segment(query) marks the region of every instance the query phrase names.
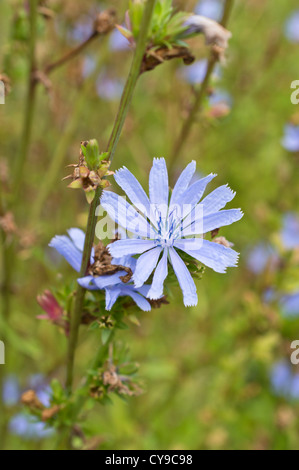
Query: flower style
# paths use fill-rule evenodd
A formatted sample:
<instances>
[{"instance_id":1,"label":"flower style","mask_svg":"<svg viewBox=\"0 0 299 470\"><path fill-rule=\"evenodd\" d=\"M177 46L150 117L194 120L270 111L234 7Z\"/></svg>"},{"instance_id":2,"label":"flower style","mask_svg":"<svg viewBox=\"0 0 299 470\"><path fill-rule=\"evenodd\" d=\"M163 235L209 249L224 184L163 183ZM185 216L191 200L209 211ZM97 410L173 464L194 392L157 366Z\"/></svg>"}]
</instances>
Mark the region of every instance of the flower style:
<instances>
[{"instance_id":1,"label":"flower style","mask_svg":"<svg viewBox=\"0 0 299 470\"><path fill-rule=\"evenodd\" d=\"M118 297L123 296L130 296L140 309L144 311L151 311L151 304L144 298L148 293L150 286L145 285L136 289L132 283L126 283L121 279L128 275L127 268L134 272L136 261L129 256L118 259L112 259L111 264L116 267L120 266L124 268L112 274L94 276L96 275L88 275L78 279L78 283L86 289L93 290L105 290L106 298L106 310L111 310ZM85 239L85 235L83 231L77 228L73 228L68 231L69 236L55 236L51 241L49 246L55 248L77 272L80 272ZM93 247L89 264L92 266L95 261L95 251Z\"/></svg>"},{"instance_id":2,"label":"flower style","mask_svg":"<svg viewBox=\"0 0 299 470\"><path fill-rule=\"evenodd\" d=\"M108 246L111 255L117 257L140 254L136 264L133 279L136 288L141 288L155 269L152 284L147 295L149 299L159 299L163 294L164 282L168 274L168 259L171 263L183 293L185 306L195 306L198 300L195 285L190 273L177 250L181 250L201 263L220 273L224 273L227 267L237 266L238 254L232 249L210 241L202 239L201 235L223 226L228 225L241 219L243 215L240 209L220 210L234 198L235 194L230 188L224 185L215 190L199 203L207 185L216 175L212 174L189 185L196 169L196 164L193 160L185 169L180 176L169 199L168 176L165 159L154 159L149 179L149 198L133 174L125 167L115 173L115 180L126 193L130 199L133 205L128 204L123 198L110 191L104 191L100 202L112 219L133 234L133 238L116 241Z\"/></svg>"}]
</instances>

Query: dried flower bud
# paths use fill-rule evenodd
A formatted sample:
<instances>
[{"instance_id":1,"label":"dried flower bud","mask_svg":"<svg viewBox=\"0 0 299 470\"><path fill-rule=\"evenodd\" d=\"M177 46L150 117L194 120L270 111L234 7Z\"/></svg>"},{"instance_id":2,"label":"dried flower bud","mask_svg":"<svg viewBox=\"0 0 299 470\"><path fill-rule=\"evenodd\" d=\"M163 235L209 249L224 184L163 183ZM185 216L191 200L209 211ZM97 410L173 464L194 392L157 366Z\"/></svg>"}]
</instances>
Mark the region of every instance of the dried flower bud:
<instances>
[{"instance_id":1,"label":"dried flower bud","mask_svg":"<svg viewBox=\"0 0 299 470\"><path fill-rule=\"evenodd\" d=\"M42 413L42 421L46 422L47 421L49 420L59 413L60 409L60 406L57 405L53 406L54 407L44 409Z\"/></svg>"},{"instance_id":2,"label":"dried flower bud","mask_svg":"<svg viewBox=\"0 0 299 470\"><path fill-rule=\"evenodd\" d=\"M30 408L43 410L45 408L44 407L38 398L34 390L29 390L25 392L24 392L21 398L21 402L27 406L31 407Z\"/></svg>"},{"instance_id":3,"label":"dried flower bud","mask_svg":"<svg viewBox=\"0 0 299 470\"><path fill-rule=\"evenodd\" d=\"M228 248L230 248L235 245L234 244L228 241L225 237L221 236L221 237L216 238L212 241L218 244L222 245Z\"/></svg>"},{"instance_id":4,"label":"dried flower bud","mask_svg":"<svg viewBox=\"0 0 299 470\"><path fill-rule=\"evenodd\" d=\"M15 222L14 216L12 212L8 212L1 217L0 218L0 226L2 229L6 234L6 235L10 235L16 233L17 229Z\"/></svg>"},{"instance_id":5,"label":"dried flower bud","mask_svg":"<svg viewBox=\"0 0 299 470\"><path fill-rule=\"evenodd\" d=\"M97 17L94 23L94 31L99 34L102 35L107 34L113 30L115 26L117 20L116 15L116 11L114 8L110 8L106 10L97 15Z\"/></svg>"},{"instance_id":6,"label":"dried flower bud","mask_svg":"<svg viewBox=\"0 0 299 470\"><path fill-rule=\"evenodd\" d=\"M165 47L161 47L157 49L152 49L148 51L144 57L141 69L141 73L152 70L166 61L174 59L181 58L185 65L189 65L194 62L195 58L187 47L175 46L171 48Z\"/></svg>"}]
</instances>

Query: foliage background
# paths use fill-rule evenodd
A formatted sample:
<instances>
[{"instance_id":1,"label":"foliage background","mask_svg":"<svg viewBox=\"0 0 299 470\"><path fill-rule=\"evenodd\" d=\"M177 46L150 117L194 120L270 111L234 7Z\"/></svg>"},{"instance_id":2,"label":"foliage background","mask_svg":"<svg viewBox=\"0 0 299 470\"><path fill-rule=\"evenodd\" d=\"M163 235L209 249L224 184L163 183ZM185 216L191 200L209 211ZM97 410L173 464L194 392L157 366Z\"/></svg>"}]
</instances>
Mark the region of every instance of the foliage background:
<instances>
[{"instance_id":1,"label":"foliage background","mask_svg":"<svg viewBox=\"0 0 299 470\"><path fill-rule=\"evenodd\" d=\"M228 183L237 193L232 207L241 207L246 215L240 222L222 231L240 253L240 267L222 276L208 269L198 285L199 303L195 308L184 309L179 288L168 306L138 315L141 325L120 332L121 339L129 344L132 358L140 363L140 373L145 385L145 394L125 401L113 397L113 406L100 406L88 416L83 429L102 437L102 449L299 449L298 403L274 396L269 377L272 364L290 354L289 344L299 336L299 320L283 318L278 304L263 302L263 288L299 285L298 269L288 270L289 254L284 252L285 266L283 273L252 275L245 262L250 248L263 239L278 245L283 213L298 210L298 155L288 153L281 146L284 125L298 109L290 101L290 83L298 77L297 46L289 43L283 33L285 20L297 6L297 1L237 0L229 26L233 34L220 86L231 94L233 101L231 113L218 121L200 117L177 165L178 172L194 158L201 174L218 173L215 185ZM82 55L51 75L53 90L49 96L40 85L34 124L34 134L15 216L24 235L32 237L18 252L18 263L14 275L13 313L4 374L16 374L24 389L30 374L43 373L49 380L54 376L63 380L66 349L65 338L52 326L35 318L41 312L35 298L47 287L59 287L64 278L73 279L74 274L64 261L54 257L47 245L52 236L63 233L71 226L85 228L87 207L82 193L69 190L61 179L68 174L65 165L76 162L80 141L96 137L104 149L118 105L118 99L110 101L97 96L93 77L86 86L82 74L85 57L100 59L100 67L121 80L126 77L131 59L131 51L109 51L109 38L96 40ZM126 165L146 187L153 156L169 156L192 96L192 88L176 73L183 64L174 60L143 76L139 83L113 164L113 169ZM0 112L0 157L11 165L18 150L23 118L27 68L26 20L21 31L16 27L16 19L23 9L23 2L10 0L0 2L1 70L11 78L12 90ZM80 2L52 0L46 3L56 12L55 20L45 21L39 17L38 60L41 65L51 62L77 42L71 38L75 26L87 17L95 6L115 6L121 20L127 7L127 0L103 2L89 1ZM58 175L39 217L34 219L32 212L38 193L47 182L50 163L61 146L62 139L65 145ZM78 378L88 364L99 340L83 328L78 355ZM29 440L9 433L5 446L16 449L52 449L55 439ZM207 56L208 50L201 39L194 41L196 58ZM195 1L176 2L188 11L192 11ZM6 412L12 417L22 406L17 405ZM10 172L12 186L15 176Z\"/></svg>"}]
</instances>

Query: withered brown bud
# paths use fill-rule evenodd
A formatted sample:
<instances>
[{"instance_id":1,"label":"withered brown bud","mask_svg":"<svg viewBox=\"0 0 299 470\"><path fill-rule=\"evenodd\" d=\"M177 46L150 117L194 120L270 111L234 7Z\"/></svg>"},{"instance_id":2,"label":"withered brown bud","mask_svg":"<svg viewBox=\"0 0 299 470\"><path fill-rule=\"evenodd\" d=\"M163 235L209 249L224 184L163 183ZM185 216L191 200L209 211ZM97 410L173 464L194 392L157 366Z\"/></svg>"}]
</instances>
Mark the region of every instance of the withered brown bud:
<instances>
[{"instance_id":1,"label":"withered brown bud","mask_svg":"<svg viewBox=\"0 0 299 470\"><path fill-rule=\"evenodd\" d=\"M189 65L194 62L195 58L188 48L184 47L175 46L170 49L166 47L161 47L156 50L150 50L145 54L141 68L141 73L152 70L164 62L167 61L178 58L181 58L185 64L185 65Z\"/></svg>"},{"instance_id":2,"label":"withered brown bud","mask_svg":"<svg viewBox=\"0 0 299 470\"><path fill-rule=\"evenodd\" d=\"M216 238L212 241L218 244L222 245L228 248L232 247L233 245L232 243L228 241L225 237L221 236L221 237Z\"/></svg>"},{"instance_id":3,"label":"withered brown bud","mask_svg":"<svg viewBox=\"0 0 299 470\"><path fill-rule=\"evenodd\" d=\"M96 19L94 23L94 31L101 35L107 34L113 30L117 21L116 12L115 8L110 8L106 10L97 15Z\"/></svg>"},{"instance_id":4,"label":"withered brown bud","mask_svg":"<svg viewBox=\"0 0 299 470\"><path fill-rule=\"evenodd\" d=\"M155 308L160 308L161 306L165 304L165 305L169 304L169 302L166 297L167 296L163 296L162 298L154 300L150 299L147 299L152 307Z\"/></svg>"},{"instance_id":5,"label":"withered brown bud","mask_svg":"<svg viewBox=\"0 0 299 470\"><path fill-rule=\"evenodd\" d=\"M1 80L4 84L5 94L5 97L11 90L11 81L9 77L5 74L0 73L0 82Z\"/></svg>"},{"instance_id":6,"label":"withered brown bud","mask_svg":"<svg viewBox=\"0 0 299 470\"><path fill-rule=\"evenodd\" d=\"M43 410L45 408L44 407L38 398L34 390L29 390L25 392L24 392L21 398L21 402L27 406L28 406L31 408Z\"/></svg>"},{"instance_id":7,"label":"withered brown bud","mask_svg":"<svg viewBox=\"0 0 299 470\"><path fill-rule=\"evenodd\" d=\"M124 271L128 274L119 278L125 283L129 282L131 279L133 274L132 270L128 267L120 265L115 265L111 264L112 257L105 246L100 242L95 248L94 264L90 267L89 271L91 275L95 276L110 275L114 274L117 272Z\"/></svg>"},{"instance_id":8,"label":"withered brown bud","mask_svg":"<svg viewBox=\"0 0 299 470\"><path fill-rule=\"evenodd\" d=\"M15 222L14 216L12 212L8 212L1 217L0 218L0 226L4 232L8 235L10 235L16 233L17 229Z\"/></svg>"},{"instance_id":9,"label":"withered brown bud","mask_svg":"<svg viewBox=\"0 0 299 470\"><path fill-rule=\"evenodd\" d=\"M57 405L53 406L54 407L44 409L42 413L42 421L47 421L59 413L60 409L60 406Z\"/></svg>"}]
</instances>

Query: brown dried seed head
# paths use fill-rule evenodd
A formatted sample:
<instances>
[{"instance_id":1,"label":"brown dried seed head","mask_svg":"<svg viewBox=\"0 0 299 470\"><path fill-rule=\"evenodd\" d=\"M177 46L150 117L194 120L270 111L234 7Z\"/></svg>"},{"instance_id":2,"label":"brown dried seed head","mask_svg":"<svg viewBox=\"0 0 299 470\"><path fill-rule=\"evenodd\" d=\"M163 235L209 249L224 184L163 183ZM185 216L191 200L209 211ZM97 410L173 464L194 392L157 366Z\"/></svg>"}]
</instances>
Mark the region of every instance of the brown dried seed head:
<instances>
[{"instance_id":1,"label":"brown dried seed head","mask_svg":"<svg viewBox=\"0 0 299 470\"><path fill-rule=\"evenodd\" d=\"M103 35L108 33L114 29L117 20L116 17L116 10L112 8L110 8L106 10L97 15L97 17L94 23L94 31L98 33L99 34Z\"/></svg>"},{"instance_id":2,"label":"brown dried seed head","mask_svg":"<svg viewBox=\"0 0 299 470\"><path fill-rule=\"evenodd\" d=\"M29 390L25 392L24 392L21 398L21 402L26 405L32 408L40 409L44 409L44 407L38 398L34 390Z\"/></svg>"}]
</instances>

